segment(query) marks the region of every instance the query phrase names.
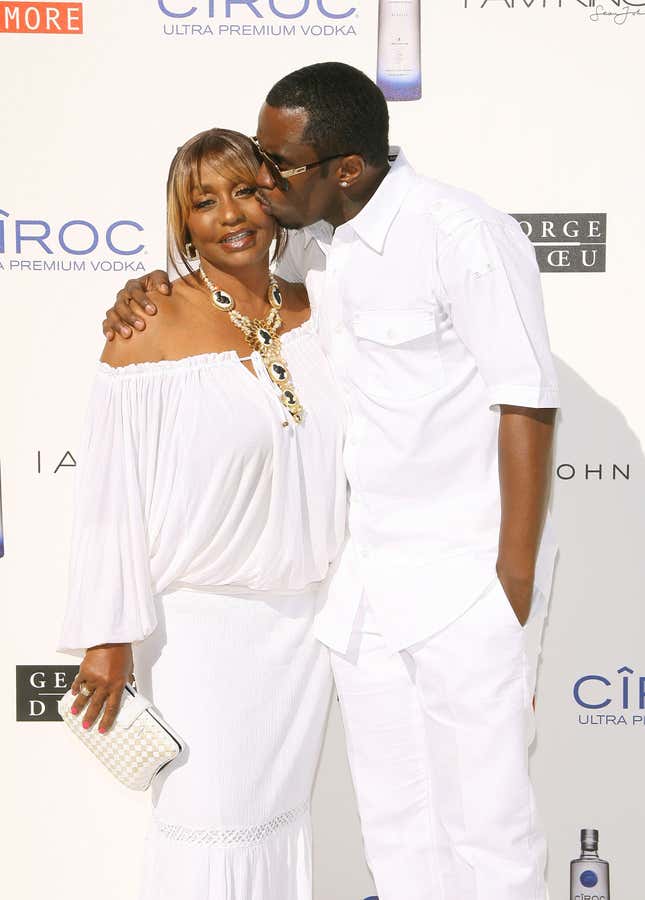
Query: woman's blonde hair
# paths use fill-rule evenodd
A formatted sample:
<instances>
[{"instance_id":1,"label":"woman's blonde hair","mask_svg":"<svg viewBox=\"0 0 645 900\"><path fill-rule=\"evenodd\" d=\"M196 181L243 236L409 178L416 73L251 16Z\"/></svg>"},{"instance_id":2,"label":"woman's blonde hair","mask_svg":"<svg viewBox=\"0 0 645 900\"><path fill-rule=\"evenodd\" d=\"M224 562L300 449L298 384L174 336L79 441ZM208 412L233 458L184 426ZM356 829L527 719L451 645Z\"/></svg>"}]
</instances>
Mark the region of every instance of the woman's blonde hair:
<instances>
[{"instance_id":1,"label":"woman's blonde hair","mask_svg":"<svg viewBox=\"0 0 645 900\"><path fill-rule=\"evenodd\" d=\"M186 244L192 241L187 222L192 209L192 191L201 185L201 167L206 164L211 166L222 176L236 183L255 184L259 165L251 140L241 133L226 129L214 128L195 135L179 148L170 166L167 184L167 236L169 257L177 268L180 262L188 271L194 271L186 252ZM277 259L283 251L286 244L286 232L276 221L276 243L273 260Z\"/></svg>"}]
</instances>

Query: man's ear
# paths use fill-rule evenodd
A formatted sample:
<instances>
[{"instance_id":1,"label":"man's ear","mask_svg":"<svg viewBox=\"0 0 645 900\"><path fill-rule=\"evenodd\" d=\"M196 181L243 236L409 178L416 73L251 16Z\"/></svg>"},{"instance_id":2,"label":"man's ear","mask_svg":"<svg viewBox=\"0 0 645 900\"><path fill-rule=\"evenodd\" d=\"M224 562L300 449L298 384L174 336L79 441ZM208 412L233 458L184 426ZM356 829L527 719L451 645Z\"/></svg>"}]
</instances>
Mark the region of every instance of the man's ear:
<instances>
[{"instance_id":1,"label":"man's ear","mask_svg":"<svg viewBox=\"0 0 645 900\"><path fill-rule=\"evenodd\" d=\"M356 154L342 158L336 170L336 176L341 187L350 187L358 181L363 175L367 168L364 158Z\"/></svg>"}]
</instances>

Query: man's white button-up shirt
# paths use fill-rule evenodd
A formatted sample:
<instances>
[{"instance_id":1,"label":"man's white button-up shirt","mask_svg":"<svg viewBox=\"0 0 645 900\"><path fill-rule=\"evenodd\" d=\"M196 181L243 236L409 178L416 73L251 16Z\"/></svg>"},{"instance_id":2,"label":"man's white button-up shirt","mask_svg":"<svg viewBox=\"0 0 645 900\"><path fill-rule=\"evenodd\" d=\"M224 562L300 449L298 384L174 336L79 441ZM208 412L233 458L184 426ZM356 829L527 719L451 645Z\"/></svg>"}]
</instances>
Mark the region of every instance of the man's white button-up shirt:
<instances>
[{"instance_id":1,"label":"man's white button-up shirt","mask_svg":"<svg viewBox=\"0 0 645 900\"><path fill-rule=\"evenodd\" d=\"M414 173L401 152L373 197L356 217L334 230L324 222L293 233L276 271L287 280L305 282L322 341L344 393L348 414L345 466L350 488L349 538L330 580L328 598L317 620L318 638L336 650L345 652L360 599L364 596L393 652L428 637L451 622L473 603L495 575L501 513L498 462L499 405L558 407L558 389L545 321L538 268L533 247L513 218L491 208L476 196ZM537 561L536 586L549 596L556 547L548 516Z\"/></svg>"}]
</instances>

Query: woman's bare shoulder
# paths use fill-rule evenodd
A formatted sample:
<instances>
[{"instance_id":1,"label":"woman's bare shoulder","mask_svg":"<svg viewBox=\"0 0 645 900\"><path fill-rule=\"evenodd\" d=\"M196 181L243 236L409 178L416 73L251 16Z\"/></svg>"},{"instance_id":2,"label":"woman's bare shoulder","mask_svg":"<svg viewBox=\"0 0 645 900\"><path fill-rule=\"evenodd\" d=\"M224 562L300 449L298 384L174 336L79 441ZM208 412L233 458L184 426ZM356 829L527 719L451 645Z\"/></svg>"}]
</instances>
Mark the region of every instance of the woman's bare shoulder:
<instances>
[{"instance_id":1,"label":"woman's bare shoulder","mask_svg":"<svg viewBox=\"0 0 645 900\"><path fill-rule=\"evenodd\" d=\"M154 291L148 295L157 308L156 315L145 316L146 329L142 331L133 328L130 338L123 337L117 333L111 341L106 341L100 360L115 368L135 363L163 361L166 357L165 346L169 335L181 312L180 302L184 295L185 287L181 280L171 283L171 292L167 295Z\"/></svg>"}]
</instances>

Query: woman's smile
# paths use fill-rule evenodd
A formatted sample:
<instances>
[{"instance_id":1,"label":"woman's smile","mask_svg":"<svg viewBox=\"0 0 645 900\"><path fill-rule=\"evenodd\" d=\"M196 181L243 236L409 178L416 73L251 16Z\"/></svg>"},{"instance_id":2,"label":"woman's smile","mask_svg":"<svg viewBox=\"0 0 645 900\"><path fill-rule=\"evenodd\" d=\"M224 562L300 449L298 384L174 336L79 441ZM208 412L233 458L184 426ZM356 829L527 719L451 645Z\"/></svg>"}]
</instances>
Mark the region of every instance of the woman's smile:
<instances>
[{"instance_id":1,"label":"woman's smile","mask_svg":"<svg viewBox=\"0 0 645 900\"><path fill-rule=\"evenodd\" d=\"M256 231L249 228L231 232L219 240L219 244L228 252L236 252L241 250L245 250L255 245L256 239Z\"/></svg>"}]
</instances>

